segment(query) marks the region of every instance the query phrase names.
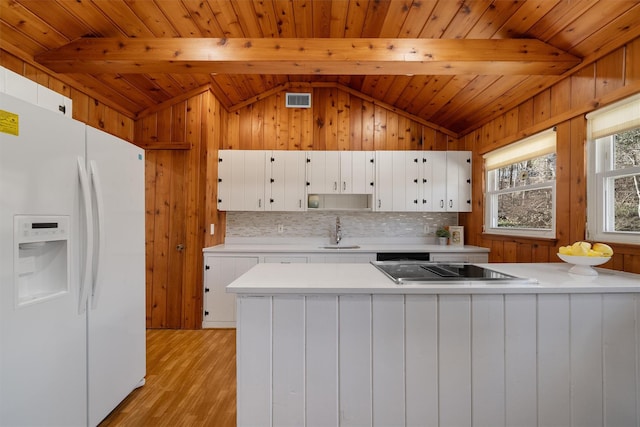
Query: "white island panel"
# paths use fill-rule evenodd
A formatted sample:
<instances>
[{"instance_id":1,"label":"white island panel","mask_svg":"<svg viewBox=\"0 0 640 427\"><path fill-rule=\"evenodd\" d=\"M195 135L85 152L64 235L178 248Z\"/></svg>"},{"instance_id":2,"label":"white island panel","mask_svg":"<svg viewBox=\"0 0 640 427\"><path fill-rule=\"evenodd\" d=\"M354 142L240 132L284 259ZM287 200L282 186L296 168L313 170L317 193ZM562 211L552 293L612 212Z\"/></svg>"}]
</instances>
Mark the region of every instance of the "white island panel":
<instances>
[{"instance_id":1,"label":"white island panel","mask_svg":"<svg viewBox=\"0 0 640 427\"><path fill-rule=\"evenodd\" d=\"M338 372L326 372L325 375L338 375L339 381L339 402L340 426L355 426L372 425L372 381L371 374L372 370L371 335L371 295L346 295L339 298L339 363Z\"/></svg>"},{"instance_id":2,"label":"white island panel","mask_svg":"<svg viewBox=\"0 0 640 427\"><path fill-rule=\"evenodd\" d=\"M533 295L504 295L504 305L505 367L505 417L507 426L522 426L537 425L537 318L537 298Z\"/></svg>"},{"instance_id":3,"label":"white island panel","mask_svg":"<svg viewBox=\"0 0 640 427\"><path fill-rule=\"evenodd\" d=\"M603 379L602 372L602 327L603 323L602 300L601 295L572 295L570 319L571 341L570 345L571 353L571 375L572 405L573 409L571 417L574 426L595 427L603 425L603 391L601 387L591 387L592 384L601 384Z\"/></svg>"},{"instance_id":4,"label":"white island panel","mask_svg":"<svg viewBox=\"0 0 640 427\"><path fill-rule=\"evenodd\" d=\"M402 426L543 425L563 426L616 425L637 425L638 381L638 294L602 294L482 295L274 295L261 297L238 295L238 425L302 425L313 426L398 425Z\"/></svg>"},{"instance_id":5,"label":"white island panel","mask_svg":"<svg viewBox=\"0 0 640 427\"><path fill-rule=\"evenodd\" d=\"M306 427L319 427L337 425L339 420L338 409L338 378L339 374L338 365L338 297L330 295L313 295L305 297L306 305L306 366Z\"/></svg>"},{"instance_id":6,"label":"white island panel","mask_svg":"<svg viewBox=\"0 0 640 427\"><path fill-rule=\"evenodd\" d=\"M488 264L502 271L538 272L540 280L537 284L478 285L480 284L404 286L395 285L371 265L337 264L319 266L290 264L255 268L230 285L238 294L238 425L379 426L615 426L639 425L640 282L638 276L604 271L595 279L570 277L564 264L545 264L518 266Z\"/></svg>"},{"instance_id":7,"label":"white island panel","mask_svg":"<svg viewBox=\"0 0 640 427\"><path fill-rule=\"evenodd\" d=\"M405 375L406 387L406 426L437 425L439 416L438 405L438 297L434 295L407 295L405 299L406 314L405 333L406 372L411 372L411 375Z\"/></svg>"},{"instance_id":8,"label":"white island panel","mask_svg":"<svg viewBox=\"0 0 640 427\"><path fill-rule=\"evenodd\" d=\"M373 394L373 416L374 424L384 426L405 425L405 349L404 334L397 333L405 328L405 310L404 297L400 295L374 295L372 303L372 332Z\"/></svg>"},{"instance_id":9,"label":"white island panel","mask_svg":"<svg viewBox=\"0 0 640 427\"><path fill-rule=\"evenodd\" d=\"M500 295L475 295L473 299L473 308L471 322L473 326L471 338L471 345L473 352L471 356L472 388L472 424L476 426L505 426L505 358L504 354L505 342L504 333L505 329L504 320L504 298Z\"/></svg>"},{"instance_id":10,"label":"white island panel","mask_svg":"<svg viewBox=\"0 0 640 427\"><path fill-rule=\"evenodd\" d=\"M639 424L637 411L638 401L638 373L637 369L638 361L638 322L637 315L638 299L627 298L623 295L611 295L603 299L603 338L604 426L627 426ZM636 341L631 337L636 336Z\"/></svg>"},{"instance_id":11,"label":"white island panel","mask_svg":"<svg viewBox=\"0 0 640 427\"><path fill-rule=\"evenodd\" d=\"M273 362L272 366L273 402L273 426L299 426L304 425L305 413L304 385L305 357L305 328L304 297L295 295L287 295L273 300L273 327L272 344Z\"/></svg>"}]
</instances>

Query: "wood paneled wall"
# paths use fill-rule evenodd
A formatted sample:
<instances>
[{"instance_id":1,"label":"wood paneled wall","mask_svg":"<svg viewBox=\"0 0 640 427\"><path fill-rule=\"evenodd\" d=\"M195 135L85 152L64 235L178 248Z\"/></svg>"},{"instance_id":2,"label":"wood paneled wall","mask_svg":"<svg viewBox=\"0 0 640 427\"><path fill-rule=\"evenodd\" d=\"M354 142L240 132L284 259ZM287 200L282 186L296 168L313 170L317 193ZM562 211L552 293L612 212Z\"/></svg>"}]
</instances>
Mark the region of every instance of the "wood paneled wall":
<instances>
[{"instance_id":1,"label":"wood paneled wall","mask_svg":"<svg viewBox=\"0 0 640 427\"><path fill-rule=\"evenodd\" d=\"M279 92L245 106L229 112L226 131L220 149L320 150L443 150L458 142L452 133L423 122L409 115L335 86L319 87L315 86L300 87L290 91L311 93L312 109L285 108L285 92Z\"/></svg>"},{"instance_id":2,"label":"wood paneled wall","mask_svg":"<svg viewBox=\"0 0 640 427\"><path fill-rule=\"evenodd\" d=\"M158 107L137 120L135 126L135 141L146 149L146 178L147 326L151 328L200 328L202 320L202 248L224 242L224 217L216 211L217 149L221 135L221 117L226 114L208 88L186 99ZM208 232L211 223L215 225L216 233L213 237Z\"/></svg>"},{"instance_id":3,"label":"wood paneled wall","mask_svg":"<svg viewBox=\"0 0 640 427\"><path fill-rule=\"evenodd\" d=\"M72 99L73 105L73 112L72 117L77 120L129 141L133 141L134 135L134 122L132 118L114 109L86 93L91 91L84 91L63 81L44 71L33 63L25 61L4 50L0 50L0 65L30 79L63 95Z\"/></svg>"},{"instance_id":4,"label":"wood paneled wall","mask_svg":"<svg viewBox=\"0 0 640 427\"><path fill-rule=\"evenodd\" d=\"M551 87L462 138L461 145L474 152L473 167L473 213L460 214L460 224L466 227L467 244L491 247L490 262L558 262L556 254L559 247L586 238L586 124L585 113L616 101L640 91L640 38L621 48L616 50L567 77ZM484 175L482 155L491 150L553 126L557 127L557 148L556 215L557 239L542 239L514 238L487 234L483 233L483 207ZM612 260L603 266L618 270L640 273L640 245L611 244L615 252Z\"/></svg>"}]
</instances>

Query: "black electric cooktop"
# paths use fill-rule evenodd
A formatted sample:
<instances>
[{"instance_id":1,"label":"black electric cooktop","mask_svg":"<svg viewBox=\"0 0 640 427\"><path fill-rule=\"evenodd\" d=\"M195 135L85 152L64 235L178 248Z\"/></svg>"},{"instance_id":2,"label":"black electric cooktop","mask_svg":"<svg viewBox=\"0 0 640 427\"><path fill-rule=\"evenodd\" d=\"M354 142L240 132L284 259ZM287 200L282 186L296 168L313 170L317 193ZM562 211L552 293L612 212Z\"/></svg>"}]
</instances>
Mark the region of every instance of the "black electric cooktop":
<instances>
[{"instance_id":1,"label":"black electric cooktop","mask_svg":"<svg viewBox=\"0 0 640 427\"><path fill-rule=\"evenodd\" d=\"M402 261L394 262L378 262L372 261L371 263L395 282L399 284L414 284L434 282L491 281L509 281L511 282L532 281L529 279L510 275L472 264L464 263L409 262Z\"/></svg>"}]
</instances>

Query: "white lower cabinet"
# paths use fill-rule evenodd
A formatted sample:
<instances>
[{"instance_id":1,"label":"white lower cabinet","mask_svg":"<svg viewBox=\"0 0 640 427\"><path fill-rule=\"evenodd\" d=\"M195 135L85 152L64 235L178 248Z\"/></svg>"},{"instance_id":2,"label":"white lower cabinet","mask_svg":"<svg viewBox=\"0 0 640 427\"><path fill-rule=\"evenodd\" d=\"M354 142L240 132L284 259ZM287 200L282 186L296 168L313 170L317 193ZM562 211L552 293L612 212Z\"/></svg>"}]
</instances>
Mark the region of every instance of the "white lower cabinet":
<instances>
[{"instance_id":1,"label":"white lower cabinet","mask_svg":"<svg viewBox=\"0 0 640 427\"><path fill-rule=\"evenodd\" d=\"M368 263L376 259L376 253L353 253L351 254L314 254L309 256L308 263Z\"/></svg>"},{"instance_id":2,"label":"white lower cabinet","mask_svg":"<svg viewBox=\"0 0 640 427\"><path fill-rule=\"evenodd\" d=\"M436 253L430 252L430 261L443 262L458 262L481 263L488 263L488 252L476 253L456 253L448 252Z\"/></svg>"},{"instance_id":3,"label":"white lower cabinet","mask_svg":"<svg viewBox=\"0 0 640 427\"><path fill-rule=\"evenodd\" d=\"M259 260L258 256L233 256L235 257L204 255L204 290L203 303L204 309L203 324L203 328L233 328L236 324L236 309L235 294L226 292L226 286L254 266L258 264Z\"/></svg>"},{"instance_id":4,"label":"white lower cabinet","mask_svg":"<svg viewBox=\"0 0 640 427\"><path fill-rule=\"evenodd\" d=\"M306 256L280 256L282 255L269 256L265 255L263 259L263 263L280 263L284 264L297 263L307 263L308 261Z\"/></svg>"},{"instance_id":5,"label":"white lower cabinet","mask_svg":"<svg viewBox=\"0 0 640 427\"><path fill-rule=\"evenodd\" d=\"M237 426L243 426L480 426L585 426L598 425L637 426L640 421L637 402L640 330L637 320L640 294L625 293L617 294L514 294L314 295L310 294L246 295L238 296L237 367Z\"/></svg>"}]
</instances>

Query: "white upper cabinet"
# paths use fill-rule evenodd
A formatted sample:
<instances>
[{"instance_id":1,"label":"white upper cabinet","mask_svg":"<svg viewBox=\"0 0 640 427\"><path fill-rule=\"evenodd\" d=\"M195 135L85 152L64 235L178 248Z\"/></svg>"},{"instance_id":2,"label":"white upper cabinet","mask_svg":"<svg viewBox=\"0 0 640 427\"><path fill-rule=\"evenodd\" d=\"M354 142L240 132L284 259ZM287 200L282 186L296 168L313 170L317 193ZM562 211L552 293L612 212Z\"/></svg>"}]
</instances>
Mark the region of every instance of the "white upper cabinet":
<instances>
[{"instance_id":1,"label":"white upper cabinet","mask_svg":"<svg viewBox=\"0 0 640 427\"><path fill-rule=\"evenodd\" d=\"M297 151L234 150L219 150L218 182L218 210L228 211L303 211L305 207L305 152Z\"/></svg>"},{"instance_id":2,"label":"white upper cabinet","mask_svg":"<svg viewBox=\"0 0 640 427\"><path fill-rule=\"evenodd\" d=\"M268 176L266 182L266 193L269 202L265 204L265 210L276 211L305 211L305 152L301 151L284 151L280 150L268 152L266 170Z\"/></svg>"},{"instance_id":3,"label":"white upper cabinet","mask_svg":"<svg viewBox=\"0 0 640 427\"><path fill-rule=\"evenodd\" d=\"M414 186L409 184L411 183L413 174L407 170L407 165L411 165L413 170L412 156L412 152L404 151L378 151L376 154L376 188L374 206L374 211L407 211L408 201L411 197Z\"/></svg>"},{"instance_id":4,"label":"white upper cabinet","mask_svg":"<svg viewBox=\"0 0 640 427\"><path fill-rule=\"evenodd\" d=\"M225 211L258 211L265 210L265 151L259 150L219 150L218 182L218 209Z\"/></svg>"},{"instance_id":5,"label":"white upper cabinet","mask_svg":"<svg viewBox=\"0 0 640 427\"><path fill-rule=\"evenodd\" d=\"M425 211L436 211L467 212L471 211L471 153L466 151L379 151L376 154L376 166L377 180L374 210L379 211L402 211L406 212Z\"/></svg>"},{"instance_id":6,"label":"white upper cabinet","mask_svg":"<svg viewBox=\"0 0 640 427\"><path fill-rule=\"evenodd\" d=\"M374 153L370 151L309 151L307 155L306 175L308 184L307 194L372 194L374 186Z\"/></svg>"},{"instance_id":7,"label":"white upper cabinet","mask_svg":"<svg viewBox=\"0 0 640 427\"><path fill-rule=\"evenodd\" d=\"M472 208L471 197L471 175L472 171L471 156L471 152L467 151L449 151L447 154L447 208L449 211L466 212L471 212Z\"/></svg>"},{"instance_id":8,"label":"white upper cabinet","mask_svg":"<svg viewBox=\"0 0 640 427\"><path fill-rule=\"evenodd\" d=\"M59 93L52 90L6 68L0 67L0 91L14 97L68 117L72 117L72 100Z\"/></svg>"},{"instance_id":9,"label":"white upper cabinet","mask_svg":"<svg viewBox=\"0 0 640 427\"><path fill-rule=\"evenodd\" d=\"M471 212L471 151L309 151L219 150L218 210L226 211L307 211L307 194L320 195L322 208L348 209L403 212ZM364 197L366 204L359 201L345 205L343 195L351 195L350 198Z\"/></svg>"}]
</instances>

